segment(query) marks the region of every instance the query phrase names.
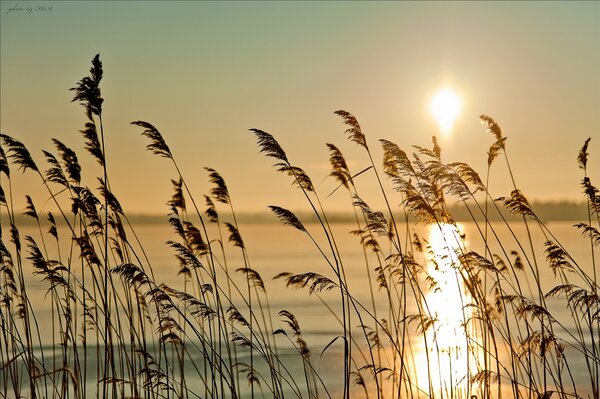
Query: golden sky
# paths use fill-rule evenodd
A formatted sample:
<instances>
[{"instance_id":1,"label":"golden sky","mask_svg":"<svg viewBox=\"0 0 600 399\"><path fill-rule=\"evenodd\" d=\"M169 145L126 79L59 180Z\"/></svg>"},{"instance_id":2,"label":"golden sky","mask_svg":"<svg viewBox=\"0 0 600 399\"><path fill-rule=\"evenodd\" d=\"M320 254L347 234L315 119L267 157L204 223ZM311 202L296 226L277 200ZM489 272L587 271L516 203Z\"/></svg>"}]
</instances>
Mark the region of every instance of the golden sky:
<instances>
[{"instance_id":1,"label":"golden sky","mask_svg":"<svg viewBox=\"0 0 600 399\"><path fill-rule=\"evenodd\" d=\"M408 152L412 145L431 146L431 135L440 135L428 104L437 90L448 85L461 97L462 108L451 134L440 139L444 161L465 161L485 176L486 153L492 141L477 117L484 112L497 120L503 128L517 184L530 199L579 199L581 173L574 160L585 139L592 136L590 170L598 185L600 159L600 2L143 2L38 2L1 0L0 125L2 132L24 141L40 165L44 164L41 149L50 149L53 136L76 150L84 165L84 182L95 188L99 168L85 155L79 130L84 126L83 108L71 102L72 93L67 90L88 73L91 57L100 52L105 72L102 88L109 171L112 189L130 213L165 213L175 172L166 161L145 151L146 140L130 122L144 119L160 129L199 199L209 188L204 165L218 170L227 182L236 207L241 211L262 211L271 203L294 209L305 208L301 194L291 188L290 178L273 171L270 160L260 155L250 128L266 130L277 138L293 163L306 169L324 197L336 186L328 174L326 141L338 145L356 172L367 166L367 156L346 139L341 121L333 112L342 108L356 115L377 158L381 153L376 139L391 139ZM492 168L492 192L497 196L508 195L511 185L505 169L500 162ZM19 182L22 195L39 189L40 181L26 176ZM335 209L343 208L349 199L338 192L324 204ZM367 193L373 186L373 176L365 172L359 183Z\"/></svg>"}]
</instances>

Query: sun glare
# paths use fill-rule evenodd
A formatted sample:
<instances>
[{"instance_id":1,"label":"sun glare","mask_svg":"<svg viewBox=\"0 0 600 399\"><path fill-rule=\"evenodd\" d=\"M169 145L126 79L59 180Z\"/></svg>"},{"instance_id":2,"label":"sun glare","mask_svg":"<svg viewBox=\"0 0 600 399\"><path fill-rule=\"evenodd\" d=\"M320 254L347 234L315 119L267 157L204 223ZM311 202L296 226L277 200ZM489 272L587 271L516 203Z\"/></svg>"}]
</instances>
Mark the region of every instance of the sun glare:
<instances>
[{"instance_id":1,"label":"sun glare","mask_svg":"<svg viewBox=\"0 0 600 399\"><path fill-rule=\"evenodd\" d=\"M438 123L440 130L443 135L448 135L452 130L455 121L461 108L461 103L460 99L456 93L450 89L446 88L437 92L437 93L433 98L430 105L431 112Z\"/></svg>"},{"instance_id":2,"label":"sun glare","mask_svg":"<svg viewBox=\"0 0 600 399\"><path fill-rule=\"evenodd\" d=\"M424 305L435 322L433 328L428 331L426 336L430 343L428 359L425 353L421 353L417 363L423 365L418 371L418 380L424 390L430 386L436 391L459 393L457 397L470 397L466 394L476 386L468 381L476 371L479 355L476 345L469 345L470 341L477 340L474 332L467 333L465 322L471 318L470 297L464 285L458 268L460 263L458 254L463 251L464 242L461 236L461 227L448 224L436 224L431 227L429 241L432 258L427 272L435 286L426 296ZM426 359L430 360L429 366Z\"/></svg>"}]
</instances>

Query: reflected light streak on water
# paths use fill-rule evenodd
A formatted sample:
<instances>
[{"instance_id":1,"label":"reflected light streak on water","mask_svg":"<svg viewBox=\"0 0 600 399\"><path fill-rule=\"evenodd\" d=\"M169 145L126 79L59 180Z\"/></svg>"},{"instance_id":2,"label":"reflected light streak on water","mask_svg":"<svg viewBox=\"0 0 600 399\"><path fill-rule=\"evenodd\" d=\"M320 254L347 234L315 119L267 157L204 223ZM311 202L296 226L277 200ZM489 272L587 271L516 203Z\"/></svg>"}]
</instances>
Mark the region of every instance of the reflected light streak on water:
<instances>
[{"instance_id":1,"label":"reflected light streak on water","mask_svg":"<svg viewBox=\"0 0 600 399\"><path fill-rule=\"evenodd\" d=\"M472 315L468 305L472 299L466 291L459 270L460 266L458 255L465 246L461 237L460 228L449 224L432 225L429 233L430 259L427 271L434 284L425 295L423 306L434 321L432 326L427 331L424 338L427 339L429 356L422 350L416 355L417 375L420 388L426 392L433 388L432 397L469 398L476 387L469 385L469 378L477 372L477 361L479 357L474 341L476 334L470 329L465 329L465 323Z\"/></svg>"}]
</instances>

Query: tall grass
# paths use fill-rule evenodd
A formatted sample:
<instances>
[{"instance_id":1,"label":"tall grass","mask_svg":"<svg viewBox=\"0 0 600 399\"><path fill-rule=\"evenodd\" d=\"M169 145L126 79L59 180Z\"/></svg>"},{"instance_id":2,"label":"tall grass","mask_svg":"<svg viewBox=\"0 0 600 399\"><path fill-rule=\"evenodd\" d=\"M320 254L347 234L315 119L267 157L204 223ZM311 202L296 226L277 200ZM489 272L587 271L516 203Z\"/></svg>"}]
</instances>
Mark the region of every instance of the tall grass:
<instances>
[{"instance_id":1,"label":"tall grass","mask_svg":"<svg viewBox=\"0 0 600 399\"><path fill-rule=\"evenodd\" d=\"M0 200L2 223L0 283L0 397L84 398L88 397L179 398L299 397L436 398L598 398L600 391L600 303L596 259L600 236L600 193L592 183L588 167L588 138L577 157L589 217L574 226L589 243L589 258L575 260L533 210L518 184L507 153L507 140L497 122L484 114L480 119L494 139L489 151L485 182L467 163L442 161L442 149L434 136L431 148L414 146L410 155L390 140L380 140L383 161L376 161L370 142L354 115L339 110L348 138L365 152L364 166L351 172L339 146L327 143L332 176L348 194L348 209L354 216L353 235L357 237L368 300L361 300L348 280L349 265L339 235L319 192L306 172L294 163L271 133L251 128L261 153L275 160L275 170L288 175L311 211L310 223L278 203L269 207L281 222L301 232L327 266L326 270L283 271L274 277L292 289L303 289L317 297L338 323L336 335L314 355L293 309L272 309L264 280L254 265L225 180L215 169L206 168L209 186L205 195L196 195L161 132L148 121L133 121L148 142L147 149L167 161L174 174L172 195L166 205L174 237L166 243L174 252L181 283L170 287L159 281L133 224L111 189L106 157L110 133L103 130L101 89L102 62L95 56L89 74L76 83L73 100L83 104L87 121L81 131L88 156L100 163L101 173L96 182L84 181L78 155L64 143L53 139L54 150L43 151L43 167L20 141L4 133L0 134ZM29 194L12 192L17 170L36 175L47 192L40 199L50 211L41 216ZM490 171L500 154L504 158L514 190L500 199L493 196ZM456 203L468 212L483 244L481 250L471 247L449 209ZM39 280L47 287L51 326L39 326L39 306L31 300L29 283ZM334 348L340 349L338 380L325 379L317 360ZM26 195L25 215L38 226L35 236L21 237L15 198ZM360 195L367 179L376 180L384 210L373 209ZM523 218L518 224L507 220L506 211ZM228 260L241 258L241 266L234 270ZM285 348L294 350L296 360L290 360ZM424 225L432 232L428 238L422 234ZM552 287L544 282L551 273ZM490 222L499 215L501 223Z\"/></svg>"}]
</instances>

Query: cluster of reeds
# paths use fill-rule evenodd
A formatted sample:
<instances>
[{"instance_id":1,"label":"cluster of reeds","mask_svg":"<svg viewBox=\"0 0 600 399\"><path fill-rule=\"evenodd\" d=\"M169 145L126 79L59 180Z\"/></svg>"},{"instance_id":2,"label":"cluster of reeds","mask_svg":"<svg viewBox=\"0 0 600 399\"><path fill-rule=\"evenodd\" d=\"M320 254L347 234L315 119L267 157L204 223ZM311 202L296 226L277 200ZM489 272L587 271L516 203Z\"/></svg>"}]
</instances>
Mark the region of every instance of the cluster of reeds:
<instances>
[{"instance_id":1,"label":"cluster of reeds","mask_svg":"<svg viewBox=\"0 0 600 399\"><path fill-rule=\"evenodd\" d=\"M480 116L494 140L489 150L485 181L464 162L444 163L435 136L432 149L416 147L410 156L392 141L382 140L383 166L376 164L369 143L356 118L346 111L336 111L346 126L349 139L364 150L366 165L357 172L351 171L338 146L327 144L332 175L347 192L356 227L352 231L363 251L362 265L349 265L338 243L346 238L334 233L329 213L306 171L294 164L272 134L253 128L261 152L274 159L277 170L289 175L318 222L309 224L279 204L270 208L282 222L304 233L328 269L280 273L274 278L319 297L339 324L339 333L321 350L321 356L333 347L340 348L338 381L325 381L292 309L272 310L263 279L248 256L233 202L223 178L215 169L206 168L211 188L198 203L162 134L148 121L133 122L149 141L148 150L167 160L174 173L173 194L168 203L170 224L175 238L167 242L179 264L180 286L167 286L155 278L151 262L110 185L105 153L101 90L102 64L96 55L89 74L77 83L73 100L82 103L88 120L81 132L88 152L101 166L95 189L85 183L77 154L65 144L53 138L54 151L44 151L45 167L39 167L23 143L2 133L0 157L2 224L0 283L0 397L73 397L214 398L261 397L480 398L599 398L600 385L600 309L595 248L600 244L600 194L587 175L588 138L576 159L584 174L582 182L589 218L575 226L590 243L590 258L576 261L538 217L515 182L501 128L490 116ZM12 187L15 168L38 175L53 210L41 215L28 195L25 214L37 224L39 235L20 237ZM51 311L51 326L39 326L36 305L28 294L32 272L45 284ZM468 244L448 208L457 202L468 211L484 245L476 251ZM499 156L504 157L514 188L508 197L494 198L491 193L490 171ZM361 180L375 178L385 205L382 211L373 209L360 195ZM359 298L346 278L350 267L363 267L369 299ZM492 224L490 214L503 216L502 208L522 217L523 232L506 220ZM439 235L436 243L422 235L424 225ZM336 292L334 302L320 297L326 291ZM242 263L231 268L232 250ZM392 182L393 191L385 189L384 176ZM500 230L508 230L511 240L504 239ZM542 281L551 273L551 287ZM289 349L297 354L290 362ZM542 244L533 238L542 235Z\"/></svg>"}]
</instances>

